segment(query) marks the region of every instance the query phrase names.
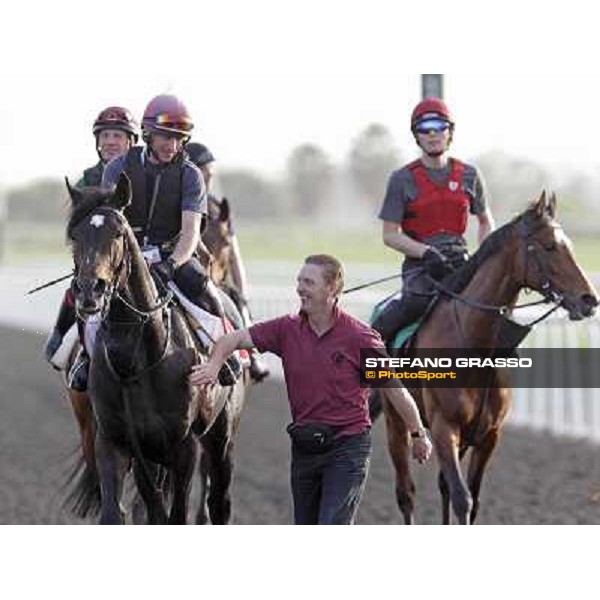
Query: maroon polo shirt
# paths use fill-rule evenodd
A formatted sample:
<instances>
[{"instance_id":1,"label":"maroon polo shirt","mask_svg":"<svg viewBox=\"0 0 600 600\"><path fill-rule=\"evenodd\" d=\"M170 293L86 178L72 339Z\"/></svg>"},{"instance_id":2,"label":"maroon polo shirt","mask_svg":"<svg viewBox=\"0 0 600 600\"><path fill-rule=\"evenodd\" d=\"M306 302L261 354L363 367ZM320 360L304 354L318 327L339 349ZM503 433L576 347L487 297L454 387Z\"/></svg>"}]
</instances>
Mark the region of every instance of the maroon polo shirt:
<instances>
[{"instance_id":1,"label":"maroon polo shirt","mask_svg":"<svg viewBox=\"0 0 600 600\"><path fill-rule=\"evenodd\" d=\"M336 307L333 326L320 337L311 328L306 317L302 312L296 315L288 315L251 326L249 332L255 346L262 352L269 351L279 356L282 360L290 407L294 424L323 423L341 428L339 435L349 435L362 432L371 425L368 406L369 388L360 388L360 348L385 348L380 337L371 327Z\"/></svg>"}]
</instances>

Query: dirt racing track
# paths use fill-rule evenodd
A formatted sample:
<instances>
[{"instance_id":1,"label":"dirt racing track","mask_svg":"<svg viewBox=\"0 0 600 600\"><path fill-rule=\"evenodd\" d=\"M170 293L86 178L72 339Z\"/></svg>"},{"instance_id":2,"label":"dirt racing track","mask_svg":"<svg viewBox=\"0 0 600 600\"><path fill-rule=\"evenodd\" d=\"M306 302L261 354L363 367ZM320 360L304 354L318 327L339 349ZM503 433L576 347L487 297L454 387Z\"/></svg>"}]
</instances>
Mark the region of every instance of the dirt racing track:
<instances>
[{"instance_id":1,"label":"dirt racing track","mask_svg":"<svg viewBox=\"0 0 600 600\"><path fill-rule=\"evenodd\" d=\"M77 441L75 424L59 377L48 369L41 357L42 336L15 329L0 328L0 524L83 523L61 509L61 487L72 463ZM507 429L484 481L479 523L488 524L519 524L600 523L600 447L582 441L559 438L522 429ZM281 381L273 380L255 387L248 398L237 443L236 462L233 490L234 522L238 524L291 524L291 502L288 483L289 448L284 428L289 419L286 393ZM374 447L369 478L357 521L366 524L395 524L401 522L395 503L391 466L386 453L383 421L374 426ZM434 463L413 469L417 486L417 519L419 523L440 523L440 513L436 482L436 467Z\"/></svg>"}]
</instances>

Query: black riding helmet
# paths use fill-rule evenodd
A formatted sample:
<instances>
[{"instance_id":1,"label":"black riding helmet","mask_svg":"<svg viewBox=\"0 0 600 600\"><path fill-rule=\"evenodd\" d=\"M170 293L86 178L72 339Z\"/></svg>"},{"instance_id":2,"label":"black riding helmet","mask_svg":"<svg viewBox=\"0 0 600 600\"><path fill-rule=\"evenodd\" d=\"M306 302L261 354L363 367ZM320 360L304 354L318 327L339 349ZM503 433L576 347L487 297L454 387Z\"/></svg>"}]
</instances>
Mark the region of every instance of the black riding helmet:
<instances>
[{"instance_id":1,"label":"black riding helmet","mask_svg":"<svg viewBox=\"0 0 600 600\"><path fill-rule=\"evenodd\" d=\"M191 142L185 145L185 152L189 160L195 164L196 166L200 168L210 163L215 161L215 158L211 151L204 145L196 142Z\"/></svg>"}]
</instances>

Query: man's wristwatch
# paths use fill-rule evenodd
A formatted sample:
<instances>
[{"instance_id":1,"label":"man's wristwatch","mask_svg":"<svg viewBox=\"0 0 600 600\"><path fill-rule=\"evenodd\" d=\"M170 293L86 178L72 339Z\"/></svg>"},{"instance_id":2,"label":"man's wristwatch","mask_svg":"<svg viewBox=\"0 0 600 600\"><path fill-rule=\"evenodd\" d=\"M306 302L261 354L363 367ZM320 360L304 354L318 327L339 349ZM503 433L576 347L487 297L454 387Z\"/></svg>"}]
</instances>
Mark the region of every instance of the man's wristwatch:
<instances>
[{"instance_id":1,"label":"man's wristwatch","mask_svg":"<svg viewBox=\"0 0 600 600\"><path fill-rule=\"evenodd\" d=\"M411 438L415 439L424 438L426 437L426 432L424 428L420 428L410 432L410 434Z\"/></svg>"}]
</instances>

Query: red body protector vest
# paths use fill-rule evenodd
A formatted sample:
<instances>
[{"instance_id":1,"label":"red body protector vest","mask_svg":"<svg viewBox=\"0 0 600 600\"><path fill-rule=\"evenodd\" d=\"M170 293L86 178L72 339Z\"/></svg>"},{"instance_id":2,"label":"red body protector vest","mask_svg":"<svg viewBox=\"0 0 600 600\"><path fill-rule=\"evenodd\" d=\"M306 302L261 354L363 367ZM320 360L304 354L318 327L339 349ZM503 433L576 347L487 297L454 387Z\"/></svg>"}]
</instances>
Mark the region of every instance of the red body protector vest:
<instances>
[{"instance_id":1,"label":"red body protector vest","mask_svg":"<svg viewBox=\"0 0 600 600\"><path fill-rule=\"evenodd\" d=\"M437 183L431 180L420 160L415 161L408 165L413 177L417 191L416 198L408 204L401 224L403 232L417 241L421 241L437 234L446 233L462 236L466 231L470 201L468 195L462 190L462 178L465 167L460 161L450 158L451 171L447 181Z\"/></svg>"}]
</instances>

